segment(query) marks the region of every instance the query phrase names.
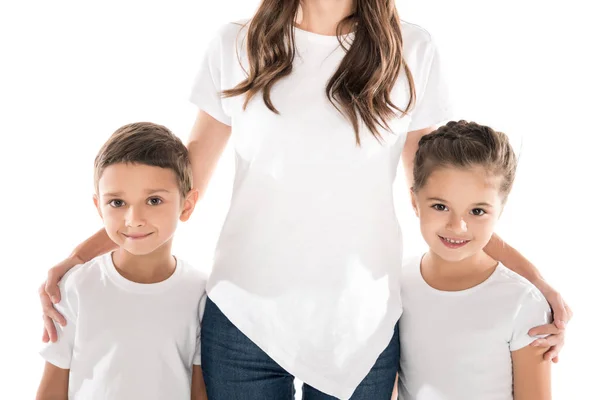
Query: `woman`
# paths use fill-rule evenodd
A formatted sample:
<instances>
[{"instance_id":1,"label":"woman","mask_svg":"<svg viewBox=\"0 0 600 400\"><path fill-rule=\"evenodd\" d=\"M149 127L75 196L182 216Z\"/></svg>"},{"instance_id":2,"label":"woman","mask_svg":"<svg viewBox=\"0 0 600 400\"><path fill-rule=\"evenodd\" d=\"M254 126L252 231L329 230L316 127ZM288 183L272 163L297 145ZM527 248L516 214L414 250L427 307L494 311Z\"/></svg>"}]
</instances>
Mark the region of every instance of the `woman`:
<instances>
[{"instance_id":1,"label":"woman","mask_svg":"<svg viewBox=\"0 0 600 400\"><path fill-rule=\"evenodd\" d=\"M400 21L393 0L263 0L255 16L247 23L226 25L210 44L190 98L200 108L188 145L193 166L195 188L202 193L231 135L236 153L236 176L230 209L219 239L208 290L202 337L202 363L209 399L293 399L293 377L302 379L304 399L390 399L399 359L398 320L402 310L399 287L399 266L402 260L402 238L393 207L392 186L401 155L407 172L411 170L418 139L451 116L436 50L426 30ZM563 343L562 322L570 318L559 294L549 287L530 263L495 236L485 250L490 255L532 281L544 294L554 309L557 328L547 324L539 331L550 334L548 357L555 358ZM40 292L45 313L46 339L56 337L51 319L61 321L46 295L57 296L57 280L72 266L107 251L114 246L102 230L76 248L69 258L50 270L48 282Z\"/></svg>"}]
</instances>

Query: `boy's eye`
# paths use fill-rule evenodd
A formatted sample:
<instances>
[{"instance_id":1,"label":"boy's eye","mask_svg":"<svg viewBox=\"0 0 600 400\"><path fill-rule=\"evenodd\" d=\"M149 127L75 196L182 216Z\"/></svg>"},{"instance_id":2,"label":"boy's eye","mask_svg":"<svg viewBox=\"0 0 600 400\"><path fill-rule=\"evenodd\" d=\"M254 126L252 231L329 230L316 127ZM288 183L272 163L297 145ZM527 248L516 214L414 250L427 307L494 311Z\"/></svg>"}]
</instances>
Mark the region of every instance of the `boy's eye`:
<instances>
[{"instance_id":1,"label":"boy's eye","mask_svg":"<svg viewBox=\"0 0 600 400\"><path fill-rule=\"evenodd\" d=\"M116 208L122 207L124 205L124 201L117 199L113 200L111 200L108 204L113 207Z\"/></svg>"},{"instance_id":2,"label":"boy's eye","mask_svg":"<svg viewBox=\"0 0 600 400\"><path fill-rule=\"evenodd\" d=\"M445 205L441 204L435 204L431 207L434 209L438 211L447 211L448 209Z\"/></svg>"},{"instance_id":3,"label":"boy's eye","mask_svg":"<svg viewBox=\"0 0 600 400\"><path fill-rule=\"evenodd\" d=\"M150 205L154 205L152 206L158 205L162 203L162 199L155 197L148 199L148 202L146 202Z\"/></svg>"},{"instance_id":4,"label":"boy's eye","mask_svg":"<svg viewBox=\"0 0 600 400\"><path fill-rule=\"evenodd\" d=\"M472 214L476 216L481 216L485 214L486 214L485 210L484 210L480 208L476 208L471 211Z\"/></svg>"}]
</instances>

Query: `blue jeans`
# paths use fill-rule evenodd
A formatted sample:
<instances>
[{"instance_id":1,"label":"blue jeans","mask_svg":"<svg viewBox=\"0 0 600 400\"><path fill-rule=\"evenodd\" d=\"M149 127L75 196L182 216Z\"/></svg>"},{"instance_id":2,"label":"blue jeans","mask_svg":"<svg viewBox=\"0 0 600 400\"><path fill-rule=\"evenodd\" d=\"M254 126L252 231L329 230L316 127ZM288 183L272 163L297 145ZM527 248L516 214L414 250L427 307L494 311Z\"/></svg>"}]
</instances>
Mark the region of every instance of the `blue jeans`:
<instances>
[{"instance_id":1,"label":"blue jeans","mask_svg":"<svg viewBox=\"0 0 600 400\"><path fill-rule=\"evenodd\" d=\"M295 392L294 385L294 377L275 362L263 351L232 324L229 320L209 298L207 301L202 326L201 344L202 348L202 367L209 400L293 400ZM350 400L390 400L399 363L400 351L398 328L396 323L394 334L387 348L381 353L374 366L355 391ZM332 396L323 393L305 383L302 388L302 400L335 400Z\"/></svg>"}]
</instances>

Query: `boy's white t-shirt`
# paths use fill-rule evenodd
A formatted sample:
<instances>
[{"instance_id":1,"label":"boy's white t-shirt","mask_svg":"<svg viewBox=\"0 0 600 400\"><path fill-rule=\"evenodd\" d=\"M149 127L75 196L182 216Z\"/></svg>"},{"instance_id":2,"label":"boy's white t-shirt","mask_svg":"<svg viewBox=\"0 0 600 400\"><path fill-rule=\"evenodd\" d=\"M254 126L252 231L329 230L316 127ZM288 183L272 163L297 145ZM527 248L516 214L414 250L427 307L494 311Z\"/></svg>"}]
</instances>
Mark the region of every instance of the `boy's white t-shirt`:
<instances>
[{"instance_id":1,"label":"boy's white t-shirt","mask_svg":"<svg viewBox=\"0 0 600 400\"><path fill-rule=\"evenodd\" d=\"M399 391L401 400L465 400L470 399L503 400L513 399L513 383L511 353L528 345L537 338L527 335L531 328L549 323L551 319L551 310L545 298L529 281L500 264L488 279L475 287L460 291L440 291L429 286L423 278L420 269L420 257L404 264L402 275L402 294L404 310L400 322L401 361L400 366Z\"/></svg>"},{"instance_id":2,"label":"boy's white t-shirt","mask_svg":"<svg viewBox=\"0 0 600 400\"><path fill-rule=\"evenodd\" d=\"M230 208L217 245L213 270L207 285L208 294L232 323L288 372L321 391L339 398L349 398L390 341L401 311L398 270L402 260L402 238L394 207L392 188L407 132L432 126L450 118L449 102L437 51L427 31L415 25L403 22L404 55L416 83L416 106L407 116L390 121L391 133L383 131L381 144L361 125L361 147L357 146L352 125L327 99L326 87L345 54L336 37L319 35L295 28L296 51L292 73L272 86L271 99L279 114L272 113L264 104L262 94L255 96L243 111L244 96L221 98L220 91L232 88L242 81L249 70L246 47L247 28L235 23L227 24L210 43L192 90L191 101L214 118L232 127L232 142L236 159L236 172ZM392 100L399 108L406 108L409 96L406 74L402 73L392 93ZM343 38L348 44L354 39L351 33Z\"/></svg>"},{"instance_id":3,"label":"boy's white t-shirt","mask_svg":"<svg viewBox=\"0 0 600 400\"><path fill-rule=\"evenodd\" d=\"M148 400L180 399L190 400L192 365L200 365L200 323L206 297L205 292L206 279L200 272L181 260L177 260L177 265L173 274L166 280L155 284L140 284L128 280L117 272L109 252L73 269L60 281L61 301L55 308L68 320L66 327L57 326L59 335L57 343L48 343L40 353L46 361L60 368L70 369L69 384L69 399L101 399L122 400L141 399Z\"/></svg>"}]
</instances>

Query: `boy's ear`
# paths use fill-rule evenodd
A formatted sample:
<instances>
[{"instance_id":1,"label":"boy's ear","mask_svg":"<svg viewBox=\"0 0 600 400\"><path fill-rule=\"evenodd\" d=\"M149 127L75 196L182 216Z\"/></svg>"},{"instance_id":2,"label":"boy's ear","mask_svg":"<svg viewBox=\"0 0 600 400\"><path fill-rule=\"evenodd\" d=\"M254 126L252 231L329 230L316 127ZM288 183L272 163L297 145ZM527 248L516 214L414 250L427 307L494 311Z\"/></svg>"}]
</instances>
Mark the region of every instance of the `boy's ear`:
<instances>
[{"instance_id":1,"label":"boy's ear","mask_svg":"<svg viewBox=\"0 0 600 400\"><path fill-rule=\"evenodd\" d=\"M103 219L102 210L101 212L100 202L99 198L97 194L94 194L93 197L93 201L99 215L101 219Z\"/></svg>"},{"instance_id":2,"label":"boy's ear","mask_svg":"<svg viewBox=\"0 0 600 400\"><path fill-rule=\"evenodd\" d=\"M191 189L186 196L183 203L183 207L179 219L183 222L188 221L191 215L194 210L199 197L199 193L197 189Z\"/></svg>"},{"instance_id":3,"label":"boy's ear","mask_svg":"<svg viewBox=\"0 0 600 400\"><path fill-rule=\"evenodd\" d=\"M417 205L416 199L416 195L412 187L410 190L411 199L411 203L414 211L417 217L419 217L419 211Z\"/></svg>"},{"instance_id":4,"label":"boy's ear","mask_svg":"<svg viewBox=\"0 0 600 400\"><path fill-rule=\"evenodd\" d=\"M500 211L498 215L498 220L501 217L504 211L505 207L505 203L502 203L501 208L500 206Z\"/></svg>"}]
</instances>

